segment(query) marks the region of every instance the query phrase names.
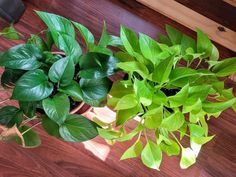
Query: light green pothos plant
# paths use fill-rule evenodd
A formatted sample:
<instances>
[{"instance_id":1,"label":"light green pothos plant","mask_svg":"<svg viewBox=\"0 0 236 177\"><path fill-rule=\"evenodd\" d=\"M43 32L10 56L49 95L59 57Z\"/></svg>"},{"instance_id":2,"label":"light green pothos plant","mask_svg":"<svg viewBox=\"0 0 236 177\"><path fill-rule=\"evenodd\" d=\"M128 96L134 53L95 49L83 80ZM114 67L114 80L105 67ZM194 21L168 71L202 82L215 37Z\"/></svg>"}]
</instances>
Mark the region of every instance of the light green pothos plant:
<instances>
[{"instance_id":1,"label":"light green pothos plant","mask_svg":"<svg viewBox=\"0 0 236 177\"><path fill-rule=\"evenodd\" d=\"M207 36L201 30L197 30L197 41L168 25L166 27L167 36L159 34L159 42L142 33L137 36L135 32L125 27L121 27L120 36L124 46L124 50L118 52L115 56L121 61L117 65L123 72L127 73L127 78L114 83L110 92L111 97L108 101L108 105L116 111L116 120L115 127L110 126L108 129L99 129L99 134L106 139L121 142L127 141L136 138L135 143L125 151L121 158L122 160L141 156L142 163L150 168L159 170L162 160L163 152L169 156L178 156L181 152L180 167L184 169L194 164L202 146L214 138L214 135L208 135L208 125L207 121L212 117L218 118L225 109L232 107L236 112L236 99L231 88L225 90L224 81L220 78L229 76L236 71L236 57L219 60L219 54L217 49L211 42ZM140 120L136 128L131 131L126 131L127 124L136 116L140 116ZM182 143L183 137L186 137L187 143ZM140 136L144 135L144 141ZM205 67L201 67L201 62ZM189 141L190 145L186 145Z\"/></svg>"},{"instance_id":2,"label":"light green pothos plant","mask_svg":"<svg viewBox=\"0 0 236 177\"><path fill-rule=\"evenodd\" d=\"M190 37L167 25L167 36L159 34L159 43L141 32L138 37L136 33L125 27L121 27L120 37L108 35L105 26L98 45L95 45L94 38L91 32L82 25L53 14L38 12L40 16L48 27L48 45L51 45L50 40L54 43L58 49L64 51L66 56L73 56L76 67L81 67L81 59L85 65L84 72L80 72L75 75L83 79L94 79L103 78L113 74L113 64L109 62L102 63L104 57L91 63L85 63L94 58L90 54L83 58L81 53L74 54L79 47L75 39L75 33L71 23L78 29L86 44L89 53L101 53L112 57L112 51L106 47L109 45L114 46L119 50L114 56L119 60L117 67L126 74L125 78L113 83L107 105L116 110L116 126L104 124L101 120L96 123L101 125L93 127L93 137L97 135L96 127L100 136L108 140L122 142L137 138L135 143L122 155L121 160L141 156L142 162L148 167L158 170L162 160L162 154L165 153L169 156L181 154L180 166L185 169L194 164L202 145L210 141L214 136L208 135L208 126L207 121L212 117L218 117L222 111L230 107L234 109L236 100L231 89L224 89L224 82L220 78L225 77L235 72L236 68L236 58L223 59L219 61L219 54L216 48L202 31L197 30L197 42ZM76 121L81 119L68 120L64 117L67 113L57 117L64 122L55 122L51 115L43 126L49 134L62 136L57 132L66 122L70 120L67 136L63 136L65 140L77 141L82 130L87 130ZM27 41L36 48L43 49L43 53L52 52L44 49L45 45L39 37L34 35ZM83 91L87 96L106 95L108 88L99 89L95 86ZM15 40L20 36L12 26L3 30L0 34ZM137 126L134 130L127 132L127 124L137 115L140 119ZM10 79L3 82L13 81L17 85L19 77L17 73L10 72ZM32 111L29 103L26 107L14 108L21 116L26 110ZM56 108L45 106L53 111L60 111L65 102L60 99L56 99L60 106ZM23 119L16 119L12 116L8 116L8 120L13 120L13 125L20 120L19 128ZM33 57L25 61L43 62L47 58L42 58L38 61ZM6 125L7 117L0 117L1 124ZM190 139L189 146L182 142L183 138ZM54 95L50 93L47 97L39 100L52 99ZM32 128L23 129L26 135L30 133ZM34 141L38 136L23 137ZM92 99L88 102L96 107L91 100L96 102L96 98ZM70 97L72 92L62 92ZM81 92L72 91L74 96ZM49 78L47 82L52 83L53 79ZM208 66L206 68L202 67L201 63ZM77 84L77 90L82 86ZM30 67L37 67L33 63ZM87 101L83 95L82 100ZM23 122L32 120L28 118ZM5 57L0 53L0 58ZM18 61L18 65L23 64ZM64 78L64 82L69 81ZM54 83L57 87L59 83ZM47 70L43 71L48 74Z\"/></svg>"}]
</instances>

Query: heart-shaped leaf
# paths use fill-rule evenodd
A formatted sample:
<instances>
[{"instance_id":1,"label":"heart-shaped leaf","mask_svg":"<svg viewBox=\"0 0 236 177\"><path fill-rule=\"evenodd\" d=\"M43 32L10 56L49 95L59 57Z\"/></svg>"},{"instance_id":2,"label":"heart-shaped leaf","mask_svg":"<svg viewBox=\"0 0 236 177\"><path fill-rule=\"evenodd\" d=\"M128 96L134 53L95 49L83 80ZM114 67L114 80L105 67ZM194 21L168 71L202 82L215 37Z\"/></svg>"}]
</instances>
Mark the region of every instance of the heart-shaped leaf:
<instances>
[{"instance_id":1,"label":"heart-shaped leaf","mask_svg":"<svg viewBox=\"0 0 236 177\"><path fill-rule=\"evenodd\" d=\"M145 127L149 128L150 129L154 129L159 128L159 127L161 124L163 117L163 106L158 107L160 108L156 108L148 111L144 114L145 120L145 124L144 122Z\"/></svg>"},{"instance_id":2,"label":"heart-shaped leaf","mask_svg":"<svg viewBox=\"0 0 236 177\"><path fill-rule=\"evenodd\" d=\"M22 111L21 111L17 108L13 106L6 106L0 109L0 124L8 127L9 128L13 127L16 123L17 126L19 126L23 119L23 115Z\"/></svg>"},{"instance_id":3,"label":"heart-shaped leaf","mask_svg":"<svg viewBox=\"0 0 236 177\"><path fill-rule=\"evenodd\" d=\"M64 87L60 87L58 90L63 93L68 94L66 95L73 97L71 98L78 100L76 101L83 100L83 94L81 89L79 83L77 83L77 82L73 80L70 84Z\"/></svg>"},{"instance_id":4,"label":"heart-shaped leaf","mask_svg":"<svg viewBox=\"0 0 236 177\"><path fill-rule=\"evenodd\" d=\"M85 41L88 48L89 48L90 43L91 44L94 44L94 37L92 33L84 26L83 25L76 22L72 22L79 31Z\"/></svg>"},{"instance_id":5,"label":"heart-shaped leaf","mask_svg":"<svg viewBox=\"0 0 236 177\"><path fill-rule=\"evenodd\" d=\"M1 85L4 87L9 87L14 86L17 81L25 72L26 71L20 70L5 68L5 69L1 77Z\"/></svg>"},{"instance_id":6,"label":"heart-shaped leaf","mask_svg":"<svg viewBox=\"0 0 236 177\"><path fill-rule=\"evenodd\" d=\"M100 79L105 77L110 76L114 74L116 70L116 65L118 62L118 60L112 56L107 55L98 53L87 53L87 54L82 56L80 59L79 63L80 65L80 77L87 79Z\"/></svg>"},{"instance_id":7,"label":"heart-shaped leaf","mask_svg":"<svg viewBox=\"0 0 236 177\"><path fill-rule=\"evenodd\" d=\"M36 46L42 51L48 51L48 49L47 45L42 38L41 38L37 35L31 35L31 37L27 40L27 44L31 44Z\"/></svg>"},{"instance_id":8,"label":"heart-shaped leaf","mask_svg":"<svg viewBox=\"0 0 236 177\"><path fill-rule=\"evenodd\" d=\"M74 39L75 37L75 31L73 26L71 22L67 19L61 16L50 13L40 11L36 11L37 15L41 18L48 27L50 31L55 31L72 36ZM55 41L55 38L54 39Z\"/></svg>"},{"instance_id":9,"label":"heart-shaped leaf","mask_svg":"<svg viewBox=\"0 0 236 177\"><path fill-rule=\"evenodd\" d=\"M8 68L14 69L29 70L33 70L38 68L42 65L41 64L38 60L42 58L42 54L40 48L39 50L36 46L29 44L20 44L18 45L13 47L9 49L4 53L0 57L0 66L4 66Z\"/></svg>"},{"instance_id":10,"label":"heart-shaped leaf","mask_svg":"<svg viewBox=\"0 0 236 177\"><path fill-rule=\"evenodd\" d=\"M59 60L52 65L49 71L49 76L50 80L56 83L57 83L58 81L61 86L66 86L70 84L73 79L75 71L75 68L73 60L71 57L66 57Z\"/></svg>"},{"instance_id":11,"label":"heart-shaped leaf","mask_svg":"<svg viewBox=\"0 0 236 177\"><path fill-rule=\"evenodd\" d=\"M83 94L83 98L85 102L91 103L91 101L94 101L99 100L99 102L100 102L105 99L106 99L108 93L109 93L112 83L108 78L98 79L85 79L81 78L80 81L80 86L82 90Z\"/></svg>"},{"instance_id":12,"label":"heart-shaped leaf","mask_svg":"<svg viewBox=\"0 0 236 177\"><path fill-rule=\"evenodd\" d=\"M120 159L123 160L131 158L138 157L141 153L143 149L143 145L141 141L140 140L136 142L134 143L136 144L134 144L126 150Z\"/></svg>"},{"instance_id":13,"label":"heart-shaped leaf","mask_svg":"<svg viewBox=\"0 0 236 177\"><path fill-rule=\"evenodd\" d=\"M152 101L152 96L153 94L149 87L148 88L147 82L143 81L145 80L142 81L135 79L134 84L134 89L135 93L138 98L140 103L141 103L145 106L147 106L151 105Z\"/></svg>"},{"instance_id":14,"label":"heart-shaped leaf","mask_svg":"<svg viewBox=\"0 0 236 177\"><path fill-rule=\"evenodd\" d=\"M59 129L59 125L54 121L46 116L43 116L42 119L42 125L45 131L50 135L55 137L60 138Z\"/></svg>"},{"instance_id":15,"label":"heart-shaped leaf","mask_svg":"<svg viewBox=\"0 0 236 177\"><path fill-rule=\"evenodd\" d=\"M15 139L17 144L23 145L24 148L33 148L38 147L41 143L41 141L39 135L27 126L23 126L19 128L19 130L22 134L24 141L24 145L22 141L19 137L15 137L17 138Z\"/></svg>"},{"instance_id":16,"label":"heart-shaped leaf","mask_svg":"<svg viewBox=\"0 0 236 177\"><path fill-rule=\"evenodd\" d=\"M89 140L95 138L98 134L97 127L99 127L95 123L80 115L73 114L75 115L68 115L65 122L61 125L59 131L62 138L66 141L77 142L81 142Z\"/></svg>"},{"instance_id":17,"label":"heart-shaped leaf","mask_svg":"<svg viewBox=\"0 0 236 177\"><path fill-rule=\"evenodd\" d=\"M139 52L140 50L139 45L139 41L138 37L136 33L130 29L126 27L122 26L120 32L120 36L124 46L128 53L133 56L135 55L135 52Z\"/></svg>"},{"instance_id":18,"label":"heart-shaped leaf","mask_svg":"<svg viewBox=\"0 0 236 177\"><path fill-rule=\"evenodd\" d=\"M29 102L19 101L19 104L20 108L27 117L31 118L35 116L36 110L37 102Z\"/></svg>"},{"instance_id":19,"label":"heart-shaped leaf","mask_svg":"<svg viewBox=\"0 0 236 177\"><path fill-rule=\"evenodd\" d=\"M185 119L184 120L184 116L181 112L177 112L164 119L162 121L161 127L165 128L170 131L174 131L180 128L184 123Z\"/></svg>"},{"instance_id":20,"label":"heart-shaped leaf","mask_svg":"<svg viewBox=\"0 0 236 177\"><path fill-rule=\"evenodd\" d=\"M65 121L66 117L69 112L70 108L70 103L68 97L65 95L60 93L51 98L44 99L42 103L43 107L44 110L48 117L59 124L61 124Z\"/></svg>"},{"instance_id":21,"label":"heart-shaped leaf","mask_svg":"<svg viewBox=\"0 0 236 177\"><path fill-rule=\"evenodd\" d=\"M53 86L52 83L48 82L48 79L43 70L37 69L38 70L30 71L29 71L22 76L17 82L15 87L13 91L12 98L17 100L24 101L37 101L42 100L47 97L51 94L53 90Z\"/></svg>"},{"instance_id":22,"label":"heart-shaped leaf","mask_svg":"<svg viewBox=\"0 0 236 177\"><path fill-rule=\"evenodd\" d=\"M141 159L144 164L145 165L150 168L158 170L162 160L162 152L160 148L160 146L155 143L151 141L148 141L141 154Z\"/></svg>"},{"instance_id":23,"label":"heart-shaped leaf","mask_svg":"<svg viewBox=\"0 0 236 177\"><path fill-rule=\"evenodd\" d=\"M180 167L183 169L186 169L192 165L196 162L196 158L195 154L191 148L182 148L182 154L180 163Z\"/></svg>"}]
</instances>

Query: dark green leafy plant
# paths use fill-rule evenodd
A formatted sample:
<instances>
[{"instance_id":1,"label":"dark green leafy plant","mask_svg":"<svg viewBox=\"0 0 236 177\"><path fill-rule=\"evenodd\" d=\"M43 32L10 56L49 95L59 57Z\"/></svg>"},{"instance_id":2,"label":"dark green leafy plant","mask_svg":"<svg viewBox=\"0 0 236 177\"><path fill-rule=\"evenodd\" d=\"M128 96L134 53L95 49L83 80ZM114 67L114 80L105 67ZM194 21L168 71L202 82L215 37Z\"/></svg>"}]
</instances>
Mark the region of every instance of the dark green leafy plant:
<instances>
[{"instance_id":1,"label":"dark green leafy plant","mask_svg":"<svg viewBox=\"0 0 236 177\"><path fill-rule=\"evenodd\" d=\"M184 169L194 164L202 146L214 138L214 136L208 134L208 125L207 121L212 117L216 118L226 109L232 107L236 112L236 99L231 89L224 89L224 82L221 78L226 77L232 74L236 71L236 57L219 60L219 54L217 49L211 42L207 36L201 30L197 30L197 41L168 25L166 27L167 36L161 35L159 43L145 34L140 33L139 36L129 28L121 27L120 37L124 46L124 50L120 51L114 55L121 61L116 65L127 75L126 79L120 80L114 83L110 92L111 97L108 101L108 105L116 111L116 126L110 126L106 129L99 129L99 135L108 140L121 142L130 140L137 136L135 143L128 149L124 153L121 159L134 158L140 156L143 164L150 168L159 170L161 164L163 152L169 156L176 156L181 153L180 167ZM139 122L136 128L130 132L125 131L127 124L137 116L139 117ZM186 139L184 145L181 141L185 136ZM190 146L185 146L188 142L189 139ZM144 134L144 141L140 136Z\"/></svg>"},{"instance_id":2,"label":"dark green leafy plant","mask_svg":"<svg viewBox=\"0 0 236 177\"><path fill-rule=\"evenodd\" d=\"M208 135L208 120L212 117L218 118L223 111L231 107L236 111L236 99L231 88L225 90L223 78L236 72L236 58L231 58L219 60L219 52L209 39L201 30L197 30L197 41L170 26L166 27L167 35L159 34L159 42L142 33L138 35L129 28L121 27L120 37L113 36L107 34L105 22L101 37L97 45L92 33L83 25L54 14L42 12L36 12L49 28L37 34L31 35L24 44L18 45L0 54L0 65L6 68L1 79L1 86L14 89L11 99L19 100L19 108L12 106L7 106L0 109L0 123L5 131L11 129L11 133L4 133L10 136L0 136L0 139L13 139L18 143L26 147L34 147L40 144L39 136L32 129L40 123L48 134L67 141L78 142L89 140L99 135L108 141L113 141L123 142L136 138L135 143L122 155L121 160L141 156L142 163L150 168L159 170L162 160L163 152L169 156L178 156L181 152L180 166L184 169L194 164L202 146L211 140L214 136ZM110 94L107 104L116 111L116 120L115 125L108 125L100 120L96 120L97 124L78 114L69 114L72 104L82 101L92 106L102 106L107 98L108 93ZM11 39L18 39L23 36L12 27L4 29L0 34ZM123 79L112 83L108 78L118 70L123 71L126 75ZM75 27L85 41L86 49L84 53L77 42ZM127 132L126 125L136 117L138 121L136 128L131 131ZM113 56L112 50L108 46L116 47L119 51ZM35 118L37 122L29 127L25 125L29 122L34 122ZM63 51L64 55L59 54L58 50ZM41 39L41 34L47 34ZM39 116L38 111L44 114Z\"/></svg>"},{"instance_id":3,"label":"dark green leafy plant","mask_svg":"<svg viewBox=\"0 0 236 177\"><path fill-rule=\"evenodd\" d=\"M37 11L37 13L49 28L36 34L32 34L29 38L23 37L27 42L13 47L0 54L0 66L6 67L1 79L1 85L6 88L13 88L12 97L0 103L10 100L17 100L19 104L19 108L12 106L7 106L0 109L0 124L12 130L16 128L15 135L17 135L16 142L26 147L30 146L34 147L40 144L39 136L31 129L42 123L46 132L51 135L68 141L79 142L91 139L98 135L97 129L98 125L79 114L70 115L70 110L79 105L82 101L92 106L102 106L106 100L107 95L110 90L112 83L108 77L112 75L116 72L116 65L119 61L112 55L112 51L106 47L117 44L111 39L115 38L119 41L119 37L109 36L106 32L106 25L104 28L100 43L96 46L92 33L83 25L69 20L63 17L53 14ZM0 34L7 38L16 40L23 36L15 30L12 25L2 30ZM75 29L76 27L87 45L87 49L83 52L79 44L76 39L76 33ZM31 128L25 125L30 122ZM42 113L41 116L38 112Z\"/></svg>"}]
</instances>

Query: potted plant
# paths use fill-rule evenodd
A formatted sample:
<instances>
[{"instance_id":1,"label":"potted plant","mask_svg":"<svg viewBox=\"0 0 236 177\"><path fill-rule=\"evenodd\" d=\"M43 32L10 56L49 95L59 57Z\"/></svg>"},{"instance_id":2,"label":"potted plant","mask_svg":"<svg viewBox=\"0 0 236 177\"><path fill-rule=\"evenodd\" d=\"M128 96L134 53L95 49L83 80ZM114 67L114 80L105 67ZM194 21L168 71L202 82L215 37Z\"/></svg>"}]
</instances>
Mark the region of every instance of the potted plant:
<instances>
[{"instance_id":1,"label":"potted plant","mask_svg":"<svg viewBox=\"0 0 236 177\"><path fill-rule=\"evenodd\" d=\"M208 120L213 117L218 118L223 111L231 107L236 111L236 99L231 88L224 88L224 78L236 72L236 57L219 60L219 54L217 49L207 36L201 30L197 30L197 41L170 26L166 25L166 29L167 35L159 35L159 42L142 33L138 35L130 29L125 27L121 27L120 37L124 46L123 50L116 53L115 55L120 61L117 65L126 75L125 79L114 82L111 90L108 104L112 109L116 111L116 122L105 129L98 128L100 136L112 142L122 142L135 139L135 143L125 151L120 160L141 156L142 163L146 166L150 168L159 170L162 160L162 155L164 152L168 156L178 156L181 152L180 166L183 170L194 164L202 146L214 138L214 135L208 135ZM127 131L129 124L134 118L138 118L138 125L131 131Z\"/></svg>"},{"instance_id":2,"label":"potted plant","mask_svg":"<svg viewBox=\"0 0 236 177\"><path fill-rule=\"evenodd\" d=\"M15 82L12 98L20 101L20 108L11 108L16 111L6 111L0 110L0 123L6 127L14 126L13 132L22 138L33 140L28 142L32 145L37 139L35 133L31 132L34 125L30 128L21 125L22 116L27 117L24 123L32 120L36 108L41 108L46 114L42 117L37 117L44 128L50 134L68 141L81 141L91 139L98 134L111 143L127 141L136 138L135 142L123 155L121 159L133 158L141 155L142 161L148 168L159 169L162 159L162 154L165 153L169 156L182 154L180 162L181 168L187 168L195 163L198 154L203 144L208 142L215 136L209 136L207 121L212 117L219 117L220 113L231 106L235 110L236 100L231 89L224 89L224 82L221 78L226 77L235 72L236 58L230 58L219 61L219 54L216 48L202 31L197 30L197 41L175 29L167 25L167 36L160 34L158 42L144 34L137 34L127 27L121 27L120 37L111 36L107 34L105 25L98 45L95 44L93 35L87 28L80 24L68 20L60 16L43 12L37 12L48 27L46 45L39 36L34 36L27 42L30 44L20 45L0 54L0 65L6 68L5 73L9 69L9 74L2 75L2 85L10 86ZM97 124L79 115L69 115L67 95L76 101L81 100L93 106L97 106L106 99L108 91L109 93L107 105L116 111L116 122L108 125L101 120L96 120ZM86 44L87 50L83 54L75 38L75 32L72 24L78 29ZM111 84L107 77L115 73L118 70L126 73L125 77ZM38 78L43 78L39 94L27 95L36 91L28 89L28 85L35 87L34 82L38 83ZM4 37L18 38L18 34L13 27L5 29ZM138 120L137 126L131 131L127 132L126 127L133 118ZM53 54L51 48L52 44L65 53L65 57ZM181 142L183 138L190 141L190 148ZM117 52L112 57L112 51L106 46L113 46ZM40 77L30 77L35 71ZM27 56L21 62L21 55ZM8 135L12 133L7 132L3 135ZM27 48L21 51L21 47ZM70 75L71 70L75 73Z\"/></svg>"},{"instance_id":3,"label":"potted plant","mask_svg":"<svg viewBox=\"0 0 236 177\"><path fill-rule=\"evenodd\" d=\"M19 135L14 140L25 147L34 147L40 144L39 136L33 130L34 127L41 124L47 133L67 141L79 142L88 140L97 136L97 124L79 114L75 114L81 107L85 103L92 106L101 106L106 102L107 94L111 88L112 82L108 77L115 73L118 60L112 56L112 51L105 46L110 45L115 45L116 43L104 42L105 28L102 39L97 46L94 42L94 38L91 32L84 26L76 22L70 21L60 16L38 11L37 13L49 28L36 34L32 34L29 38L23 37L27 42L17 45L0 54L0 65L5 68L1 78L1 86L12 89L12 96L1 102L1 104L10 100L17 100L20 107L12 106L5 106L0 109L0 123L3 129L1 139L8 139L14 135ZM13 26L4 29L0 34L11 39L18 39L23 36L15 30ZM86 50L83 52L79 44L76 39L76 32L74 26L78 29L87 46ZM105 34L109 37L116 38L116 37ZM26 125L30 123L31 127Z\"/></svg>"}]
</instances>

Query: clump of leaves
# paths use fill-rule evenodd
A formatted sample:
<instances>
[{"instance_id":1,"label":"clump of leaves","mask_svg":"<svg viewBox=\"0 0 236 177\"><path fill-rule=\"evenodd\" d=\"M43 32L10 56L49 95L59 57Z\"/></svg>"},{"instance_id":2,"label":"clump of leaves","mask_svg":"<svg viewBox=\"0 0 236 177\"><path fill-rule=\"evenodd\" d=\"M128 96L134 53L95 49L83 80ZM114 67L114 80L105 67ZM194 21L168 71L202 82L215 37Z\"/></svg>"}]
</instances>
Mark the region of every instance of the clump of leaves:
<instances>
[{"instance_id":1,"label":"clump of leaves","mask_svg":"<svg viewBox=\"0 0 236 177\"><path fill-rule=\"evenodd\" d=\"M33 130L34 127L42 123L43 127L49 134L68 141L79 142L91 139L98 135L97 129L98 125L79 114L71 115L69 113L72 108L72 103L78 103L82 101L92 106L102 106L104 101L106 101L107 95L111 88L112 82L108 77L115 73L118 60L114 57L112 51L106 46L119 44L119 38L107 34L105 23L102 36L98 46L95 42L93 34L83 25L69 20L63 17L53 14L38 11L36 12L44 22L48 28L36 34L32 34L25 43L15 46L0 54L0 66L6 67L1 79L1 86L9 88L14 88L10 99L19 101L19 108L12 106L6 106L0 109L0 124L5 127L5 133L17 128L22 136L15 139L17 143L29 147L34 147L40 144L39 136ZM11 26L2 30L0 34L7 38L16 40L20 38L16 30ZM76 32L75 27L79 31L85 42L87 47L86 51L83 52L76 38ZM28 122L37 122L30 127L26 126ZM45 115L41 116L36 113L39 109ZM63 52L63 55L57 53L59 51Z\"/></svg>"},{"instance_id":2,"label":"clump of leaves","mask_svg":"<svg viewBox=\"0 0 236 177\"><path fill-rule=\"evenodd\" d=\"M124 50L118 52L115 56L121 61L117 65L121 70L127 74L127 78L114 83L110 92L111 97L108 101L108 105L116 111L116 127L111 126L106 129L99 129L99 134L106 139L121 142L131 140L137 136L135 143L128 149L124 153L121 160L141 156L142 163L150 168L159 170L161 164L163 152L169 156L176 156L181 153L180 167L184 169L194 164L202 146L213 139L214 135L208 135L208 125L207 121L212 117L216 118L226 109L232 107L236 112L236 99L231 89L224 89L224 81L220 78L228 76L236 71L236 58L227 58L219 61L219 54L217 49L207 36L201 30L197 30L197 41L170 26L166 26L167 36L159 34L160 42L157 41L144 34L140 33L139 36L129 28L121 27L120 36L124 46ZM137 116L139 116L140 120L137 127L130 132L126 131L125 126ZM184 137L188 138L190 143L189 147L181 142ZM156 136L150 136L151 132ZM143 140L141 134L145 135ZM202 67L201 63L207 67Z\"/></svg>"}]
</instances>

